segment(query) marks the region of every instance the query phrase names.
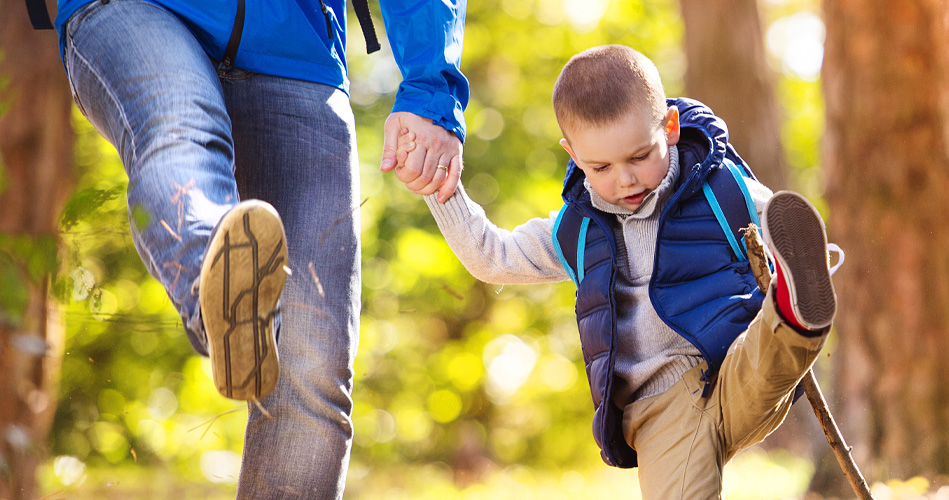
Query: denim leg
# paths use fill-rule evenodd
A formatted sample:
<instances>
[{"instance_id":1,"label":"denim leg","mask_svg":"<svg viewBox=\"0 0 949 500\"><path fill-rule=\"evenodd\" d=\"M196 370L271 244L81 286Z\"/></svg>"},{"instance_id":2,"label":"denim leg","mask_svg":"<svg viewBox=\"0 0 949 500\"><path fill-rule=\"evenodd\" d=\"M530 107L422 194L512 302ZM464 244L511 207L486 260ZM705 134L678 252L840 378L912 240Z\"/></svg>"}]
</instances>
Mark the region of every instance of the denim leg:
<instances>
[{"instance_id":1,"label":"denim leg","mask_svg":"<svg viewBox=\"0 0 949 500\"><path fill-rule=\"evenodd\" d=\"M236 176L242 197L266 200L278 210L284 222L288 241L289 263L293 273L287 281L281 301L282 322L279 333L280 379L274 392L260 402L274 418L263 417L255 406L250 404L238 498L255 499L286 498L333 499L342 497L353 432L351 421L353 362L357 347L360 298L360 263L358 193L358 166L353 115L347 96L336 88L300 81L233 71L221 78L226 102L232 119L236 158Z\"/></svg>"},{"instance_id":2,"label":"denim leg","mask_svg":"<svg viewBox=\"0 0 949 500\"><path fill-rule=\"evenodd\" d=\"M188 28L178 18L158 6L139 0L115 0L105 3L95 1L73 15L67 26L66 68L78 106L98 131L117 148L130 180L127 193L133 242L149 272L164 285L173 303L181 315L191 343L198 352L206 355L206 342L200 318L198 300L192 290L212 230L226 211L239 201L233 173L233 149L230 124L215 68Z\"/></svg>"}]
</instances>

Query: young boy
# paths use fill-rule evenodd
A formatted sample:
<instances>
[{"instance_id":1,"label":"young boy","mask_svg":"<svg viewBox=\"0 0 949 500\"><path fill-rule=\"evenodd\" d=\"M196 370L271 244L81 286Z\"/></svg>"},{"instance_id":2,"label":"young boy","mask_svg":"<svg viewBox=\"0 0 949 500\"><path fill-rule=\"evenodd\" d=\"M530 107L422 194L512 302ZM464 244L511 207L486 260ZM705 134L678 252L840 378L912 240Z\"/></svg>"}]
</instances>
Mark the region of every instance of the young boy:
<instances>
[{"instance_id":1,"label":"young boy","mask_svg":"<svg viewBox=\"0 0 949 500\"><path fill-rule=\"evenodd\" d=\"M563 192L564 208L546 218L535 218L510 231L498 229L461 188L443 205L430 195L425 199L453 251L476 278L493 283L531 283L573 280L578 286L576 312L586 368L595 407L593 432L606 463L625 468L637 466L644 499L701 499L721 497L723 465L741 450L760 441L781 424L790 406L796 385L818 355L837 309L829 271L823 222L814 208L796 193L773 193L757 181L728 142L725 124L700 103L688 99L666 100L657 68L645 56L628 47L613 45L590 49L573 57L563 69L554 87L553 104L564 138L559 142L570 155ZM773 254L776 271L766 295L759 290L743 251L739 230L762 213L764 239ZM412 134L405 134L400 153L414 149Z\"/></svg>"}]
</instances>

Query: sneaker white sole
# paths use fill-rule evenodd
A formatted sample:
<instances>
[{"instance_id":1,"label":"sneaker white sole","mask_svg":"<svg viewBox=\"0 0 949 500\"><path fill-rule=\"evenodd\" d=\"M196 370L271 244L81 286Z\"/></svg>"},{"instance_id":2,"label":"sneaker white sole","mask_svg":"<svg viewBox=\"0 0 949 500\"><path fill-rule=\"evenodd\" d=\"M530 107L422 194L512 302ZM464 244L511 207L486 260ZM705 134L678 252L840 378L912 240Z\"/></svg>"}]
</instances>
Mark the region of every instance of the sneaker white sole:
<instances>
[{"instance_id":1,"label":"sneaker white sole","mask_svg":"<svg viewBox=\"0 0 949 500\"><path fill-rule=\"evenodd\" d=\"M762 216L762 225L764 241L770 248L779 264L788 287L795 320L805 327L814 330L825 328L831 324L836 314L837 302L829 270L825 226L817 210L801 195L787 191L780 191L773 196L764 209Z\"/></svg>"},{"instance_id":2,"label":"sneaker white sole","mask_svg":"<svg viewBox=\"0 0 949 500\"><path fill-rule=\"evenodd\" d=\"M273 321L287 277L285 269L287 261L286 237L281 219L273 207L262 201L250 200L238 204L222 218L208 246L200 274L199 295L203 322L207 336L215 386L224 397L240 400L260 399L273 391L279 377L279 365Z\"/></svg>"}]
</instances>

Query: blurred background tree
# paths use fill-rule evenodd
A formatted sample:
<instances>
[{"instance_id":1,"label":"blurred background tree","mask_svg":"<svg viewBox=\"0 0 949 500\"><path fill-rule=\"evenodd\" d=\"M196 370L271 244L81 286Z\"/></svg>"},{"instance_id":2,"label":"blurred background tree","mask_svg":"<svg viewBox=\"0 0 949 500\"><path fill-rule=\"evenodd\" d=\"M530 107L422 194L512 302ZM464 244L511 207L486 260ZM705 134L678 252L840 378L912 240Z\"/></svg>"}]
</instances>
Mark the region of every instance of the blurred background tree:
<instances>
[{"instance_id":1,"label":"blurred background tree","mask_svg":"<svg viewBox=\"0 0 949 500\"><path fill-rule=\"evenodd\" d=\"M766 185L775 190L788 188L789 173L780 135L781 121L773 87L775 76L768 62L757 0L725 0L712 2L700 0L680 0L684 27L684 46L687 59L685 78L687 94L711 107L728 125L730 140L744 160L754 167L756 176Z\"/></svg>"},{"instance_id":2,"label":"blurred background tree","mask_svg":"<svg viewBox=\"0 0 949 500\"><path fill-rule=\"evenodd\" d=\"M908 213L916 235L945 243L937 188L945 185L944 157L936 155L919 164L923 150L945 153L941 144L945 83L939 52L922 48L944 34L935 25L946 14L943 4L929 0L918 7L932 16L919 36L888 26L918 50L899 60L923 72L884 80L890 69L878 60L859 60L849 52L834 59L835 43L875 56L888 51L887 38L871 26L847 45L828 31L827 95L837 95L837 113L857 113L843 100L854 92L879 90L881 102L905 102L882 92L917 88L906 114L872 118L876 101L861 102L860 115L836 114L830 137L838 144L875 145L853 160L859 150L829 147L828 162L831 212L823 198L820 140L825 130L820 75L825 28L818 0L487 0L469 3L463 69L472 83L463 184L500 227L510 226L559 209L565 155L550 103L553 81L571 54L605 43L628 44L655 60L670 96L690 95L707 101L728 122L739 151L772 187L792 187L813 199L826 213L831 237L851 252L839 289L842 341L865 360L841 362L841 356L821 358L818 370L827 390L834 376L847 386L832 392L831 406L842 409L845 437L856 440L862 466L898 458L898 444L916 443L923 431L944 437L945 397L933 389L947 374L926 363L869 365L868 341L850 331L914 332L903 337L920 343L918 358L945 345L945 251L928 260L915 259L911 273L887 278L865 270L897 254L868 254L871 241L924 243L846 231L858 214L879 214L894 225ZM636 473L606 468L590 435L591 406L573 315L573 285L495 287L472 279L443 242L423 201L378 171L383 122L391 107L400 76L388 50L367 57L357 28L348 50L362 168L364 287L362 329L354 389L356 434L346 498L549 498L636 496ZM32 457L47 457L38 476L41 492L71 492L71 498L233 498L246 412L243 406L219 397L211 387L207 360L193 354L178 319L158 282L149 278L131 244L125 198L126 176L113 148L75 110L71 121L77 133L68 168L52 178L31 177L55 149L28 142L35 149L14 169L15 154L1 148L0 203L28 192L15 179L29 178L49 191L30 194L30 215L50 211L53 221L44 234L54 243L57 223L63 244L56 259L40 259L39 275L58 269L49 283L65 315L65 336L59 404L47 449ZM52 33L30 33L20 0L0 0L0 51L52 54L47 73L35 80L23 80L39 63L0 67L0 84L8 82L0 103L1 123L45 125L47 134L67 125L66 115L47 115L45 105L69 109ZM800 424L789 424L773 441L797 453L747 451L725 470L726 498L787 498L802 495L824 444L805 403L797 403ZM838 165L870 164L870 151L900 179L933 179L926 212L893 211L897 197L866 198L864 171ZM861 399L878 388L912 384L936 398L912 408L932 409L912 432L870 444L884 434L884 415L893 399ZM0 251L0 306L7 319L44 278L30 282L9 270L49 253ZM948 472L942 445L935 445L926 467L871 467L869 479L928 477L905 487L918 492ZM920 328L899 328L889 309L899 305L882 295L898 283L911 288L927 282L931 294L907 302L930 315L907 323ZM824 8L829 28L863 22L868 1ZM923 22L901 1L873 14L880 24L886 19ZM32 95L16 111L11 97L59 81L59 95ZM879 135L842 135L861 123L869 134L879 119L898 129ZM874 88L847 79L867 68L882 68ZM907 139L910 124L932 133L932 143ZM847 486L834 468L819 487ZM0 419L19 392L0 392ZM860 318L891 318L870 329ZM21 233L2 225L4 242ZM907 120L930 110L933 122ZM32 484L28 471L16 476L18 484ZM67 148L67 133L53 143ZM47 365L58 366L54 348ZM0 144L17 136L2 132Z\"/></svg>"},{"instance_id":3,"label":"blurred background tree","mask_svg":"<svg viewBox=\"0 0 949 500\"><path fill-rule=\"evenodd\" d=\"M47 438L58 399L57 390L64 333L59 304L50 295L50 276L56 271L59 246L59 220L60 212L72 190L72 130L70 126L71 99L54 38L34 32L27 20L24 2L14 0L0 0L0 108L0 498L35 498L34 470L47 454Z\"/></svg>"},{"instance_id":4,"label":"blurred background tree","mask_svg":"<svg viewBox=\"0 0 949 500\"><path fill-rule=\"evenodd\" d=\"M830 220L840 244L850 252L838 282L841 296L838 326L841 333L836 371L842 423L859 461L870 478L922 476L932 478L949 473L949 365L940 359L940 353L949 352L949 203L949 186L949 23L949 3L942 0L916 2L843 0L824 3L827 37L823 87L827 101L827 132L824 143Z\"/></svg>"}]
</instances>

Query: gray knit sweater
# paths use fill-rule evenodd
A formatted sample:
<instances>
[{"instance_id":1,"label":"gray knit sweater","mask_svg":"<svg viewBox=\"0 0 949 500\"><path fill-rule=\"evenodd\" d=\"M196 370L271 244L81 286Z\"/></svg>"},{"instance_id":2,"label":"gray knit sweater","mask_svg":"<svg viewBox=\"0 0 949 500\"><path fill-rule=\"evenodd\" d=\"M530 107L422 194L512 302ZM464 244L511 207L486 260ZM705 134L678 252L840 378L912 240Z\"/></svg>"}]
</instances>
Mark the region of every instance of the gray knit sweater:
<instances>
[{"instance_id":1,"label":"gray knit sweater","mask_svg":"<svg viewBox=\"0 0 949 500\"><path fill-rule=\"evenodd\" d=\"M614 230L617 242L624 242L617 250L618 269L615 293L617 305L617 355L614 376L613 402L620 408L636 400L662 393L669 388L688 370L702 361L701 353L690 343L665 324L658 316L648 296L658 229L658 219L679 174L678 151L673 145L670 149L670 168L664 179L635 212L611 204L599 197L587 183L593 205L599 210L616 215ZM462 186L445 204L439 204L433 194L424 198L450 247L473 276L485 282L504 284L519 284L564 281L569 279L554 249L552 231L558 212L551 212L547 218L534 218L509 231L496 226L488 220L483 209L466 195ZM759 212L773 193L756 181L749 181L748 186Z\"/></svg>"}]
</instances>

